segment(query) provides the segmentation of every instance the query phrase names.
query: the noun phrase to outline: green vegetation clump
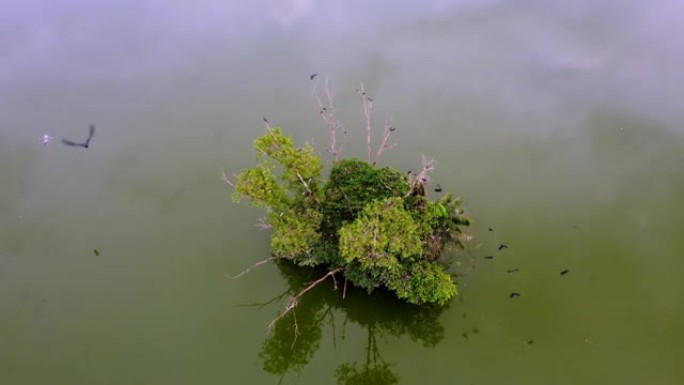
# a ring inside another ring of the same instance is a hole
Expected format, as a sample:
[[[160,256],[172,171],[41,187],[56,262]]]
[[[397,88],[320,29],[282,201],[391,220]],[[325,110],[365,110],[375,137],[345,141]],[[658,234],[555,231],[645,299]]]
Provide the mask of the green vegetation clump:
[[[379,168],[368,162],[356,159],[343,159],[333,162],[328,178],[322,177],[323,163],[310,144],[298,149],[279,127],[269,127],[266,133],[254,142],[259,163],[253,168],[244,171],[237,178],[233,198],[236,202],[246,197],[254,206],[267,209],[266,226],[272,228],[271,250],[274,258],[289,260],[301,266],[325,266],[331,275],[341,271],[350,283],[369,292],[380,287],[393,291],[397,297],[413,304],[435,303],[443,305],[457,293],[456,285],[448,271],[448,265],[440,256],[448,246],[463,247],[461,227],[471,224],[460,207],[461,201],[448,193],[434,202],[425,193],[426,173],[407,174],[390,167]]]

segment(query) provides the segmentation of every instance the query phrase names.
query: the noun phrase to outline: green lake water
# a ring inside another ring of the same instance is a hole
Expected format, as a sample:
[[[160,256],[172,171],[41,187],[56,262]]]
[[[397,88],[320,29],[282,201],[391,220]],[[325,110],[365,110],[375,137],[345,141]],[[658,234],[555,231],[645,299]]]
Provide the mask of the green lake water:
[[[684,384],[684,198],[684,54],[678,36],[684,21],[684,6],[678,1],[459,1],[391,2],[287,0],[166,2],[162,1],[8,1],[0,15],[0,385],[71,384]],[[264,131],[263,116],[301,142],[310,141],[323,153],[329,137],[311,95],[311,86],[333,81],[339,117],[350,135],[342,156],[366,156],[363,114],[356,88],[361,81],[373,96],[377,146],[385,114],[391,115],[397,144],[379,163],[406,170],[418,167],[422,153],[438,161],[433,181],[465,198],[465,208],[475,221],[467,251],[457,254],[459,296],[443,309],[420,309],[400,304],[381,292],[371,296],[350,288],[344,301],[331,280],[306,295],[296,310],[298,337],[291,321],[266,330],[293,293],[322,274],[268,263],[235,280],[226,278],[269,256],[269,234],[253,226],[262,213],[246,204],[235,205],[220,173],[234,174],[255,163],[251,142]],[[89,149],[61,145],[60,138],[84,139],[90,122],[98,127]]]

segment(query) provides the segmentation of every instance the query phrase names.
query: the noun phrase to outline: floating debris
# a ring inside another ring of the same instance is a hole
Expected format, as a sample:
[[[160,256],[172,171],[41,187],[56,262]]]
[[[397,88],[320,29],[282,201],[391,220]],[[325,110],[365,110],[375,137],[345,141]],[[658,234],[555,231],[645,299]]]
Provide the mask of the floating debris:
[[[461,335],[464,339],[468,339],[468,334],[467,332],[463,332]]]
[[[529,339],[525,341],[525,344],[528,345],[532,345],[536,342],[532,339]]]
[[[44,134],[41,139],[42,139],[42,141],[43,145],[47,145],[53,138],[53,137],[47,134]]]
[[[479,333],[479,329],[475,327],[475,328],[472,329],[472,333],[474,334],[478,334]]]

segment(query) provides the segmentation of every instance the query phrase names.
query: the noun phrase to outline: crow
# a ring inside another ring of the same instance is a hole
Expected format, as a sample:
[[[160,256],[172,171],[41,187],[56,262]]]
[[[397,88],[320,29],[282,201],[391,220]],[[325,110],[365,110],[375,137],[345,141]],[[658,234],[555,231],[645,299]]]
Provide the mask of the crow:
[[[81,147],[85,148],[89,148],[90,142],[94,135],[95,131],[95,126],[96,125],[92,124],[89,127],[89,135],[86,141],[82,143],[77,143],[67,139],[63,138],[62,139],[61,141],[64,145]]]

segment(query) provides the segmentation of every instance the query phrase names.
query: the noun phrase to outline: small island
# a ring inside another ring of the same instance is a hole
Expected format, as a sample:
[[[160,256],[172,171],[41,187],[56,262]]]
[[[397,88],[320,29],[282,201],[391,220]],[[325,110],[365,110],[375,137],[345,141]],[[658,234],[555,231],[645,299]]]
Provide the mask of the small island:
[[[462,200],[447,192],[435,201],[425,194],[435,162],[423,157],[421,169],[409,173],[390,167],[377,167],[377,162],[383,152],[391,147],[387,142],[395,130],[386,120],[382,143],[372,158],[370,113],[373,102],[362,88],[358,92],[363,101],[368,137],[368,160],[339,158],[340,151],[336,135],[341,126],[334,118],[334,110],[329,92],[329,105],[324,105],[317,96],[321,114],[332,135],[330,151],[333,157],[328,176],[323,176],[324,162],[310,143],[298,148],[280,127],[272,127],[266,119],[266,132],[254,141],[258,164],[236,176],[233,182],[224,177],[234,188],[233,200],[238,201],[247,198],[253,206],[265,208],[267,215],[260,220],[260,227],[272,230],[271,257],[259,264],[274,260],[286,260],[298,266],[324,268],[327,272],[293,297],[281,316],[296,306],[299,298],[316,285],[331,277],[337,287],[337,275],[343,282],[343,298],[348,284],[370,291],[382,287],[394,293],[400,299],[415,305],[431,304],[444,305],[457,293],[456,284],[448,271],[449,263],[442,253],[450,247],[463,248],[466,235],[461,227],[470,225],[471,221],[460,207]]]

